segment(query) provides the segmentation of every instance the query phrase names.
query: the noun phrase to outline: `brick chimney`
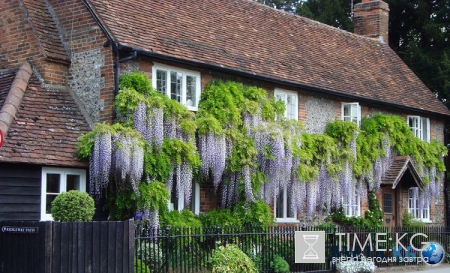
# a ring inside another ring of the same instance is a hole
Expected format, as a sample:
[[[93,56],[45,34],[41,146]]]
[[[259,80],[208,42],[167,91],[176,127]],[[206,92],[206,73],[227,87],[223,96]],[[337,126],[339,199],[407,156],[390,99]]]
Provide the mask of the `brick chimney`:
[[[389,5],[381,0],[362,0],[362,3],[359,3],[354,6],[354,13],[353,17],[354,23],[354,33],[365,36],[374,38],[378,38],[381,36],[385,43],[388,44],[388,37],[389,15]]]

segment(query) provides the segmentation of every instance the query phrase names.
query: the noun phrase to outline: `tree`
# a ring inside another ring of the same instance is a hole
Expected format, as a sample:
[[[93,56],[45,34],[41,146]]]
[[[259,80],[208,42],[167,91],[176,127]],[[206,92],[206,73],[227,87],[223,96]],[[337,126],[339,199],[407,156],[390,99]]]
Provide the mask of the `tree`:
[[[355,0],[309,0],[307,1],[302,1],[297,5],[296,12],[298,14],[323,23],[342,29],[350,31],[353,31],[353,23],[351,18],[352,6],[352,2],[360,2]]]
[[[433,92],[448,106],[450,106],[450,84],[449,80],[450,76],[450,62],[449,58],[450,50],[449,32],[450,20],[450,0],[414,0],[410,1],[394,0],[386,0],[390,7],[389,45]]]
[[[260,3],[277,9],[284,10],[288,12],[295,12],[296,7],[299,2],[302,2],[302,0],[255,0],[255,1]]]

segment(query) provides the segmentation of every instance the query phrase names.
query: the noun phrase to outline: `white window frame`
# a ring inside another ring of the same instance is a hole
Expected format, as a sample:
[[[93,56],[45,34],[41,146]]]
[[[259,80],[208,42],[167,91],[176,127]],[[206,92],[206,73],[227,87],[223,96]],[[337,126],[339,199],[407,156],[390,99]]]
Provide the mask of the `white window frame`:
[[[292,91],[281,89],[276,88],[274,92],[274,96],[276,100],[282,100],[285,104],[285,112],[284,116],[289,119],[299,120],[298,119],[298,105],[299,107],[298,93],[294,91]],[[290,108],[287,97],[289,96],[290,96],[292,97],[295,104],[291,103],[292,106]]]
[[[342,197],[342,206],[344,213],[347,217],[357,217],[361,216],[361,199],[359,194],[356,190],[355,193],[356,199],[356,203],[355,203],[352,202],[353,198],[346,198]]]
[[[41,192],[41,221],[53,221],[53,218],[51,214],[46,213],[47,184],[47,174],[60,174],[60,180],[59,193],[65,192],[67,184],[66,181],[67,175],[79,175],[80,177],[79,186],[78,190],[82,192],[86,192],[86,170],[82,169],[63,168],[43,167],[42,170],[42,174],[41,181],[42,179]]]
[[[287,190],[286,183],[283,188],[283,217],[277,217],[277,196],[275,196],[274,201],[274,214],[278,223],[298,223],[299,221],[297,218],[297,211],[295,208],[294,212],[294,216],[292,217],[288,217],[288,205],[289,205],[287,201]]]
[[[414,135],[420,139],[427,142],[430,142],[430,119],[428,118],[423,117],[419,116],[408,115],[407,118],[407,123],[408,125],[411,129]]]
[[[420,209],[419,204],[418,196],[413,195],[412,197],[411,195],[411,191],[418,187],[412,187],[408,189],[408,212],[416,219],[426,223],[431,223],[430,212],[430,204],[427,206]]]
[[[192,193],[191,206],[189,209],[190,210],[196,215],[200,215],[200,187],[199,183],[195,182],[193,182],[194,184],[192,189]],[[177,201],[178,201],[178,211],[182,211],[185,207],[184,197],[184,193],[182,193],[179,197]],[[174,203],[171,202],[171,197],[168,202],[168,206],[170,212],[174,210]]]
[[[171,99],[171,91],[170,76],[171,72],[174,72],[182,74],[181,94],[180,103],[185,106],[186,106],[188,110],[194,111],[198,111],[198,104],[200,100],[201,92],[201,74],[198,72],[165,65],[157,63],[154,63],[152,70],[152,84],[155,89],[157,89],[157,72],[158,70],[166,72],[166,87],[165,94]],[[187,90],[186,83],[186,77],[188,76],[195,77],[195,81],[196,85],[195,94],[196,100],[195,105],[189,106],[186,103]]]
[[[358,102],[346,103],[348,102],[342,102],[341,105],[341,114],[342,120],[346,121],[350,121],[354,122],[359,126],[360,126],[361,120],[361,108]],[[348,107],[346,106],[350,107],[350,115],[346,116],[345,115],[345,107]],[[355,121],[356,118],[356,123]]]

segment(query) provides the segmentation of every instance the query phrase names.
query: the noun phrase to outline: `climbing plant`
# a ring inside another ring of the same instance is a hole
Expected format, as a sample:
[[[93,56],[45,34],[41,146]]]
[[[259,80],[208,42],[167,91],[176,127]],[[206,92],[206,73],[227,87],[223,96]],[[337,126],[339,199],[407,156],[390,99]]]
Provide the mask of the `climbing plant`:
[[[310,215],[318,211],[329,211],[344,204],[355,204],[357,194],[365,200],[368,191],[375,192],[379,189],[382,177],[392,163],[396,155],[409,155],[414,161],[426,184],[426,190],[420,193],[424,205],[428,197],[437,195],[444,168],[442,157],[446,152],[446,147],[435,140],[427,144],[415,137],[404,120],[397,116],[377,114],[363,119],[360,128],[354,123],[337,120],[329,123],[324,134],[309,134],[304,132],[300,123],[284,118],[285,104],[276,100],[262,88],[246,86],[240,83],[217,81],[205,86],[196,115],[183,106],[154,90],[144,73],[136,72],[120,76],[120,93],[116,96],[115,104],[119,118],[114,125],[97,124],[93,130],[80,138],[78,153],[81,158],[90,158],[90,192],[97,195],[114,180],[116,190],[127,190],[126,184],[136,193],[136,209],[160,210],[164,203],[147,197],[138,197],[149,188],[138,186],[143,182],[154,181],[164,183],[168,191],[178,197],[178,206],[189,205],[192,192],[192,181],[197,172],[202,181],[211,180],[217,192],[221,191],[222,207],[230,208],[242,201],[253,203],[261,200],[269,204],[285,189],[292,212],[299,211]]]

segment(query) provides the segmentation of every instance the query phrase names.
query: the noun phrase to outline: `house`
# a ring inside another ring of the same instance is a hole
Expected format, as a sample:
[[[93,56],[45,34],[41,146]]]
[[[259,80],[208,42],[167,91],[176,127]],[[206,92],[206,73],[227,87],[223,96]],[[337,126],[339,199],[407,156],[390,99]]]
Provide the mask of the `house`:
[[[308,133],[323,133],[327,122],[338,119],[360,122],[362,117],[380,113],[396,114],[402,117],[417,137],[425,141],[436,140],[447,143],[445,132],[450,112],[387,45],[389,8],[385,2],[377,0],[366,0],[354,7],[355,34],[246,0],[147,1],[143,2],[127,0],[63,0],[13,0],[2,4],[2,31],[7,34],[1,40],[0,68],[12,71],[28,60],[32,65],[34,87],[71,95],[64,103],[75,103],[72,108],[78,111],[71,116],[79,118],[79,127],[64,124],[61,133],[79,128],[73,135],[67,135],[66,141],[72,142],[71,163],[65,164],[57,156],[55,161],[31,160],[18,141],[23,139],[27,133],[26,129],[41,128],[20,119],[25,108],[21,104],[6,134],[4,147],[0,148],[0,168],[17,169],[10,176],[16,178],[23,174],[23,169],[34,168],[35,203],[29,206],[38,211],[44,200],[46,170],[59,167],[63,172],[69,167],[87,169],[76,161],[74,151],[77,137],[96,122],[113,122],[115,114],[112,108],[114,97],[118,90],[118,75],[137,70],[144,72],[151,80],[155,88],[169,96],[177,92],[177,100],[192,111],[196,111],[202,90],[207,83],[217,79],[232,80],[264,88],[287,103],[287,117],[302,120]],[[425,186],[410,157],[397,157],[384,177],[378,197],[385,215],[385,225],[398,225],[404,210],[409,210],[415,217],[434,224],[445,224],[448,203],[442,190],[429,207],[418,207],[417,190]],[[201,213],[217,207],[218,201],[212,185],[204,184],[195,188],[194,212]],[[280,222],[297,222],[303,217],[288,217],[286,197],[280,196],[274,203],[276,216]],[[346,206],[346,213],[351,216],[363,215],[366,204],[357,203]],[[171,74],[182,82],[178,90],[171,90]],[[10,151],[18,151],[25,159],[11,159]],[[0,86],[8,86],[0,94],[12,92],[11,84],[6,81]],[[12,129],[18,130],[23,121],[27,125],[14,135]],[[37,214],[29,218],[45,220],[40,209],[41,217]],[[8,190],[18,183],[12,182],[5,186]],[[188,80],[192,84],[189,93],[185,84]],[[47,133],[50,140],[55,141],[53,134]],[[1,193],[0,203],[7,203]],[[28,149],[36,151],[38,143]],[[58,120],[60,125],[67,121]]]

